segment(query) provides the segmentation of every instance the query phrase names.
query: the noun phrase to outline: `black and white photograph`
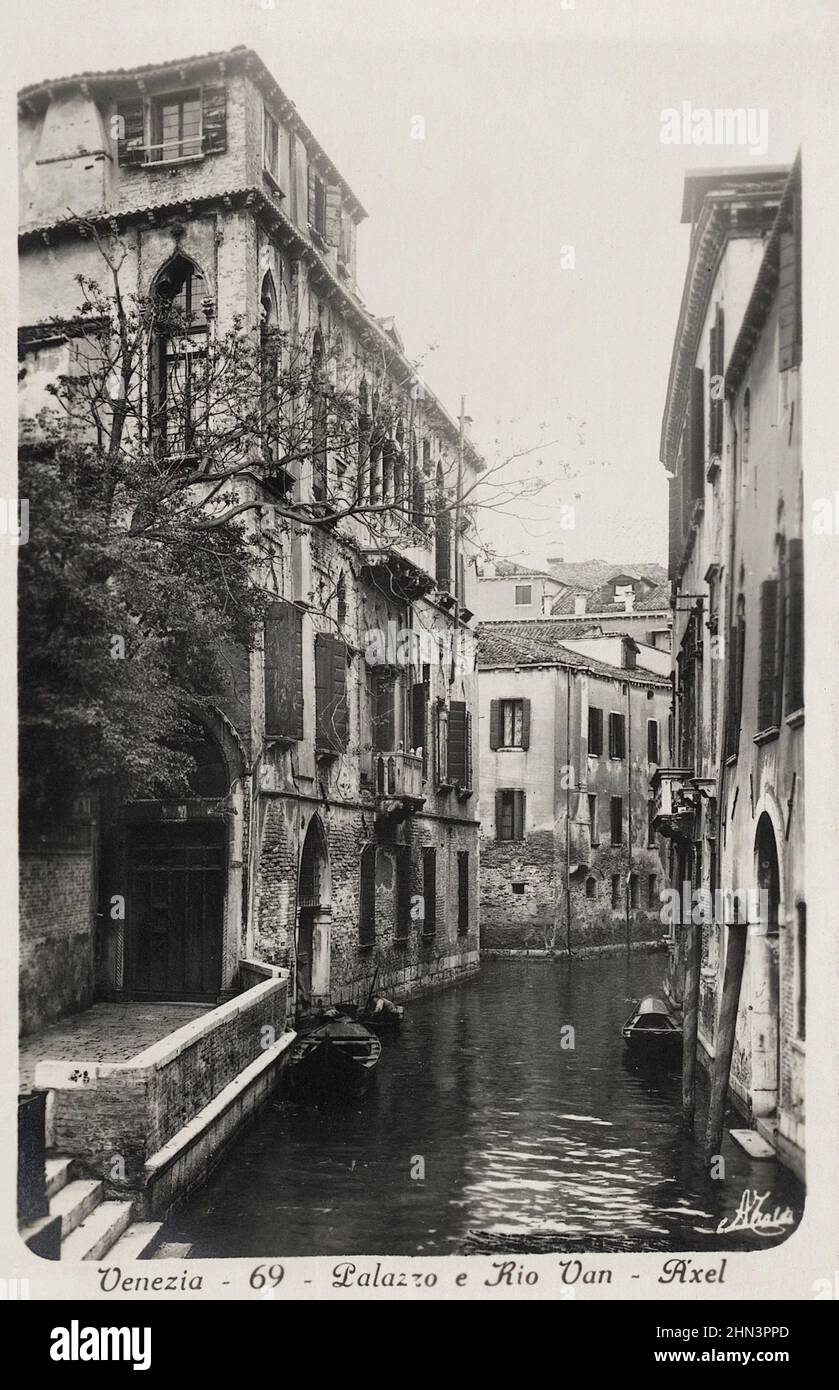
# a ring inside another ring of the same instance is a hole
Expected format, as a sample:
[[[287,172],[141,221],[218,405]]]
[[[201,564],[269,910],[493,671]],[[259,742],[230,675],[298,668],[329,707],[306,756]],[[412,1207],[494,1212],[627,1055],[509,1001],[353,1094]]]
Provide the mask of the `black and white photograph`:
[[[811,255],[825,250],[825,150],[809,144],[838,17],[823,4],[562,0],[412,4],[410,0],[184,0],[178,5],[36,0],[16,15],[5,81],[17,104],[17,269],[10,243],[4,315],[16,344],[17,478],[11,445],[2,507],[7,554],[10,862],[4,1072],[17,1089],[16,1194],[3,1197],[18,1297],[115,1298],[150,1290],[204,1299],[298,1297],[623,1298],[837,1298],[836,1105],[836,839],[839,474],[831,434],[810,433],[810,381],[833,372]]]

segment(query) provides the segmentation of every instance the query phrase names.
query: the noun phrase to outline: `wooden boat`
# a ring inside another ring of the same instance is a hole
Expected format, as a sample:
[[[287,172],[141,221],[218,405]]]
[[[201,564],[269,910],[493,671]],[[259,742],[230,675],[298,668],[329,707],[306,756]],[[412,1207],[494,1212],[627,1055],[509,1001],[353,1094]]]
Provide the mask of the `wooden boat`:
[[[352,1098],[362,1095],[368,1088],[381,1055],[381,1041],[366,1028],[346,1018],[337,1018],[300,1037],[292,1047],[290,1081],[296,1096],[330,1094]]]
[[[659,997],[649,996],[640,1001],[622,1027],[622,1035],[631,1054],[638,1058],[673,1059],[680,1054],[682,1043],[682,1029],[664,1002]]]
[[[363,1012],[358,1014],[358,1021],[367,1027],[378,1031],[397,1028],[401,1026],[404,1015],[404,1006],[380,996],[376,996]]]

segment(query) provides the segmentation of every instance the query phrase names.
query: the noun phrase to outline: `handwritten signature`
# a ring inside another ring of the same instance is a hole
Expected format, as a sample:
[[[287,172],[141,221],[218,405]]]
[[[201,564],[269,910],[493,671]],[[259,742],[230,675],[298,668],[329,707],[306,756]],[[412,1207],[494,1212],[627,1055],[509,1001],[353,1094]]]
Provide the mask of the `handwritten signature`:
[[[776,1205],[773,1212],[763,1209],[770,1195],[768,1191],[762,1194],[747,1189],[743,1191],[737,1211],[730,1217],[722,1217],[717,1226],[717,1233],[730,1233],[748,1230],[764,1236],[769,1236],[795,1224],[795,1219],[790,1207],[782,1208]]]

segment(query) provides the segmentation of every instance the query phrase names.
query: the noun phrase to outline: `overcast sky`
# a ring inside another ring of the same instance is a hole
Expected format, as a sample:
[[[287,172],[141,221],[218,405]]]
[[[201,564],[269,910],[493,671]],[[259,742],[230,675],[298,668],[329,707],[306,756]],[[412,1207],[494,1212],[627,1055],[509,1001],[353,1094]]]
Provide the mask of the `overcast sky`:
[[[690,167],[788,162],[801,142],[808,91],[805,14],[810,5],[762,0],[549,0],[295,0],[142,0],[30,0],[16,7],[15,85],[78,72],[177,58],[244,43],[255,47],[369,211],[359,235],[359,283],[371,312],[394,315],[411,357],[425,354],[425,376],[454,415],[464,394],[474,441],[489,461],[516,448],[534,449],[526,470],[552,481],[543,497],[516,505],[517,516],[485,514],[481,525],[501,555],[543,563],[549,558],[666,559],[666,489],[657,449],[668,367],[688,249],[688,229],[679,223],[683,174]],[[661,112],[688,101],[696,108],[766,108],[770,126],[766,154],[731,147],[662,144]],[[425,121],[425,139],[413,139],[419,115]]]

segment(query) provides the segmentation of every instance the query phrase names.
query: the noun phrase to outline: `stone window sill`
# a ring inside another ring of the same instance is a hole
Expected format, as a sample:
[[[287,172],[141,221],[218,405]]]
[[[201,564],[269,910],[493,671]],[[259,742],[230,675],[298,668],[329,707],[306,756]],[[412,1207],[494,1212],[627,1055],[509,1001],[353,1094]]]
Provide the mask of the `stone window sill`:
[[[780,731],[779,725],[775,724],[759,732],[753,736],[753,741],[756,745],[760,746],[778,738]]]
[[[793,728],[797,728],[803,726],[804,722],[804,707],[794,711],[787,715],[785,721],[788,727]]]

